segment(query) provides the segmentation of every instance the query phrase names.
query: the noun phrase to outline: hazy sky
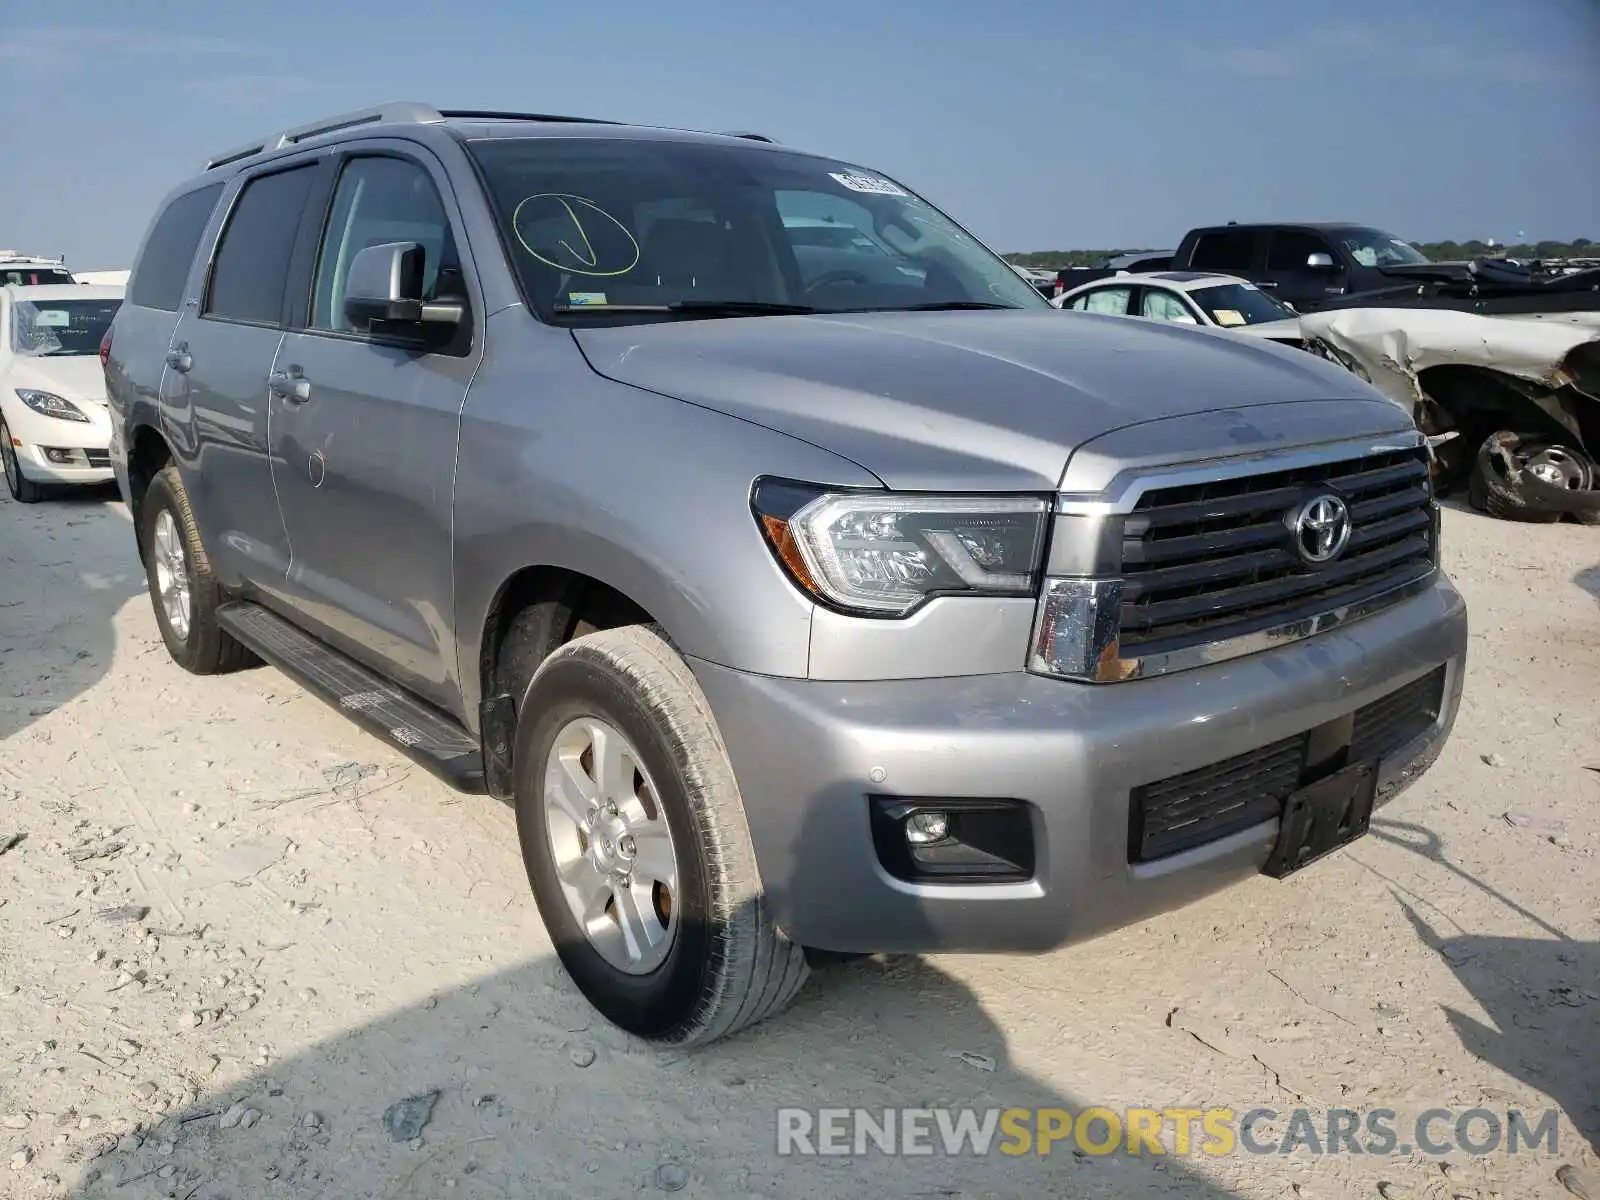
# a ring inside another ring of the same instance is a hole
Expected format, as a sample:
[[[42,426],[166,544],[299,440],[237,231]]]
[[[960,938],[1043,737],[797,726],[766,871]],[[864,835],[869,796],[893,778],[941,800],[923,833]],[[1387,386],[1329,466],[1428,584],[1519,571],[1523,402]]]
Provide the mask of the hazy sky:
[[[1343,0],[1333,5],[1244,0],[989,0],[805,0],[548,3],[507,0],[324,0],[82,1],[66,7],[0,0],[0,246],[66,255],[80,269],[125,267],[160,195],[217,151],[285,125],[386,100],[562,112],[696,128],[761,130],[790,145],[852,159],[900,177],[1000,250],[1171,245],[1191,225],[1230,219],[1357,220],[1415,239],[1600,237],[1600,0]]]

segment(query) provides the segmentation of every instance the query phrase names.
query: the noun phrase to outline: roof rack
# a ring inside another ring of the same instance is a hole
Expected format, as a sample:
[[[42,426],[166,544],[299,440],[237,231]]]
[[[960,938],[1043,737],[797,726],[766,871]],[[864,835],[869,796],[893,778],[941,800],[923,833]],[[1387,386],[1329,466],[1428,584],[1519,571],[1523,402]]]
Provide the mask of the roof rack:
[[[501,110],[459,109],[439,109],[418,102],[400,101],[321,119],[244,144],[208,160],[205,166],[207,171],[280,149],[323,135],[371,124],[414,124],[437,123],[448,119],[517,120],[618,126],[624,123],[601,118]],[[773,144],[775,139],[759,133],[739,131],[723,135]]]
[[[622,123],[602,118],[497,110],[449,109],[439,111],[438,115],[445,119],[525,120],[550,122],[617,125]]]
[[[317,136],[369,124],[390,123],[432,123],[444,119],[444,114],[430,106],[413,102],[395,102],[371,108],[324,118],[239,146],[207,161],[205,169],[209,170],[292,145]]]

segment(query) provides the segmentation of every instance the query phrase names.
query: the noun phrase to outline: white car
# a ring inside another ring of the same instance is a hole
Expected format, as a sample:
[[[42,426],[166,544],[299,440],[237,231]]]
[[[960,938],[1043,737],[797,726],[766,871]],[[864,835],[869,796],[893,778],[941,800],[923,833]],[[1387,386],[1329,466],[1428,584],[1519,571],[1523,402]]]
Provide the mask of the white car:
[[[1238,277],[1197,272],[1163,271],[1121,274],[1086,283],[1050,301],[1059,308],[1227,329],[1298,346],[1302,344],[1299,317],[1293,308],[1268,295],[1255,285]]]
[[[45,484],[100,484],[114,480],[108,452],[111,433],[99,346],[123,298],[123,287],[61,286],[0,287],[0,460],[11,497],[24,503],[41,500]]]

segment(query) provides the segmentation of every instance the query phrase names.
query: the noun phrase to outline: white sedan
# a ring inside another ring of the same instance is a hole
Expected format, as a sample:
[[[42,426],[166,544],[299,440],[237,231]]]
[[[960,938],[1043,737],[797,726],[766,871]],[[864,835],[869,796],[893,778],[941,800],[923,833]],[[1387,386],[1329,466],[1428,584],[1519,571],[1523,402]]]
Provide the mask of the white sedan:
[[[1197,272],[1165,271],[1121,274],[1086,283],[1050,301],[1059,308],[1227,329],[1299,346],[1302,342],[1298,313],[1289,306],[1267,295],[1252,283],[1236,277]]]
[[[108,453],[111,430],[99,347],[125,294],[122,287],[63,285],[58,286],[0,287],[0,460],[10,495],[25,504],[41,500],[45,484],[101,484],[114,480]]]

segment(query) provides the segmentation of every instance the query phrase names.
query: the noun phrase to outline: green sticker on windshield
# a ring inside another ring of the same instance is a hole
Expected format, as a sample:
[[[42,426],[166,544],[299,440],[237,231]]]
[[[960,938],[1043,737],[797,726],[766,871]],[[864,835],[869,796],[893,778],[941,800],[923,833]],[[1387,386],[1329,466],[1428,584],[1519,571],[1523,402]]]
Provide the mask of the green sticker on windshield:
[[[568,304],[575,306],[603,306],[608,303],[606,294],[602,292],[568,292]]]

